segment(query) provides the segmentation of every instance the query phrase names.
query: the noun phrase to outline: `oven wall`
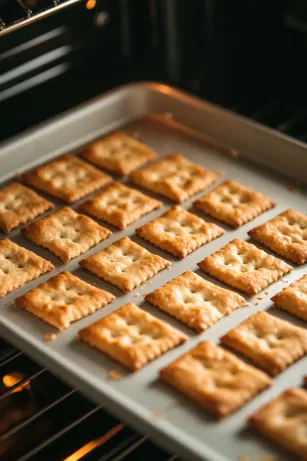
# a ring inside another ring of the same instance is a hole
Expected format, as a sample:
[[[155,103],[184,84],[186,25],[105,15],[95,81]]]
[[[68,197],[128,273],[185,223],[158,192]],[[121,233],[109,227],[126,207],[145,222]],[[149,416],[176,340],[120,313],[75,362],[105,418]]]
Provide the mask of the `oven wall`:
[[[291,115],[302,109],[307,102],[304,86],[306,71],[303,58],[306,53],[307,25],[304,33],[304,2],[289,0],[270,1],[262,0],[232,0],[107,0],[97,0],[95,8],[88,9],[89,2],[84,1],[52,16],[0,38],[1,62],[0,85],[1,141],[56,114],[119,84],[137,80],[158,80],[171,83],[217,103],[253,117],[260,109],[276,99],[291,96],[294,91],[299,94],[292,103]]]

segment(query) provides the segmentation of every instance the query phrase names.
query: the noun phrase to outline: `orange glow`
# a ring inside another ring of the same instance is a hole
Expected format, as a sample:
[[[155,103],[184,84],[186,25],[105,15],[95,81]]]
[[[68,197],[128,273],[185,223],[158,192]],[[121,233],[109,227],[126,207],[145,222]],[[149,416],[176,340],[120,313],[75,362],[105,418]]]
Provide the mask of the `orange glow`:
[[[32,7],[37,5],[38,1],[39,0],[26,0],[25,2],[27,6]]]
[[[21,373],[17,372],[3,376],[2,380],[5,387],[10,388],[14,386],[24,379],[25,376]],[[12,391],[12,393],[19,392],[23,390],[23,389],[30,390],[31,385],[29,381],[27,381]]]
[[[77,461],[81,459],[90,452],[96,448],[102,445],[110,439],[124,428],[124,424],[121,423],[116,426],[106,433],[105,435],[98,439],[89,442],[75,452],[65,459],[62,461]]]
[[[95,1],[97,0],[88,0],[86,4],[86,8],[89,10],[93,9],[94,8],[95,8],[97,2]]]

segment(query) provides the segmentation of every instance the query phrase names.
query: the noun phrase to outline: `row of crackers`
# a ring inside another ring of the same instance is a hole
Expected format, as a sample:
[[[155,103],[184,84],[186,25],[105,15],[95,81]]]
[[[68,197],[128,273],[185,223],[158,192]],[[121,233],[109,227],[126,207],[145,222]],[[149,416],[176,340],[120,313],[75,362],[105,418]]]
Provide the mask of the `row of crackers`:
[[[64,208],[22,229],[22,234],[35,243],[52,251],[65,262],[81,254],[111,235],[111,231],[98,224],[87,216],[80,214],[68,207]],[[244,242],[234,241],[205,263],[207,272],[231,285],[248,293],[256,293],[291,269],[289,265],[264,253]],[[136,230],[137,234],[162,249],[181,258],[203,245],[224,234],[224,229],[197,216],[176,205],[159,217]],[[25,181],[66,201],[74,201],[101,186],[111,178],[79,158],[67,155],[24,175]],[[143,186],[175,199],[172,194],[175,190],[179,201],[207,187],[218,177],[214,174],[176,154],[167,157],[151,166],[133,173],[144,180]],[[239,226],[274,206],[275,202],[261,194],[229,180],[195,202],[196,207],[222,221]],[[82,208],[89,214],[123,229],[144,215],[162,206],[161,202],[120,183],[113,183],[97,196],[84,202]],[[296,263],[303,264],[307,258],[307,216],[294,210],[288,210],[267,223],[249,231],[250,236]],[[153,158],[155,154],[143,144],[124,134],[116,134],[96,143],[86,150],[84,155],[101,166],[119,172],[125,172]],[[54,205],[23,185],[14,183],[0,191],[0,227],[7,231],[34,218]],[[0,290],[2,296],[23,283],[27,277],[31,281],[33,269],[27,275],[24,267],[18,267],[11,258],[3,257],[2,261],[4,282]],[[2,241],[3,251],[10,254],[9,241]],[[12,280],[5,276],[13,270],[17,271]],[[120,161],[126,168],[119,169]]]
[[[270,386],[272,381],[267,374],[247,364],[233,354],[206,340],[160,371],[161,378],[219,417],[225,416],[238,409],[260,392]],[[108,355],[133,370],[137,370],[174,347],[186,341],[186,336],[133,304],[127,304],[78,333],[78,338]],[[307,330],[296,327],[265,312],[260,312],[222,337],[221,342],[248,357],[259,367],[274,375],[278,374],[307,352]],[[203,331],[235,309],[247,303],[242,296],[211,283],[192,272],[186,272],[146,296],[145,300],[197,330]],[[71,323],[91,313],[114,300],[114,296],[84,282],[71,274],[63,272],[16,300],[17,307],[25,309],[59,328],[66,328]],[[283,444],[297,453],[304,453],[306,442],[299,432],[304,425],[307,406],[307,392],[300,389],[292,389],[253,415],[251,422],[268,436],[279,438],[287,430],[290,437],[281,439]],[[293,285],[276,295],[282,298],[288,297],[294,304],[297,294]],[[120,250],[128,250],[126,238]]]
[[[176,336],[172,328],[166,341],[164,329],[169,327],[130,303],[79,333],[79,337],[102,350],[133,369],[137,369],[163,352],[185,340],[182,334]],[[186,324],[202,331],[245,302],[244,298],[207,282],[195,274],[187,272],[160,289],[148,296],[148,300]],[[306,337],[298,328],[262,312],[245,322],[247,331],[259,331],[254,335],[275,351],[269,355],[265,349],[255,358],[256,343],[239,340],[246,335],[243,324],[226,335],[221,341],[252,359],[257,365],[273,374],[278,373],[306,353]],[[205,271],[225,282],[248,293],[256,293],[292,269],[289,265],[243,241],[236,240],[199,264]],[[237,389],[238,402],[230,392],[228,401],[223,402],[226,386],[217,384],[216,376],[210,384],[223,392],[207,399],[206,385],[195,382],[197,364],[192,359],[191,374],[179,376],[178,362],[185,369],[185,359],[190,363],[193,356],[201,356],[201,367],[212,369],[204,365],[206,354],[213,357],[215,351],[222,359],[219,375],[225,367],[224,359],[239,361],[235,356],[209,342],[204,342],[161,372],[163,378],[219,416],[229,414],[270,384],[268,376],[251,367],[247,371],[252,373],[254,389],[244,389],[245,377],[237,379],[244,386]],[[108,236],[111,232],[67,207],[25,229],[24,234],[36,243],[46,247],[66,261],[78,255]],[[84,260],[81,265],[128,292],[168,264],[161,258],[148,252],[128,239],[122,239],[98,254]],[[183,257],[200,246],[224,233],[223,229],[208,223],[179,207],[174,207],[163,216],[137,230],[142,237],[176,256]],[[134,183],[179,202],[211,185],[217,176],[177,155],[172,155],[148,168],[134,173]],[[220,220],[237,227],[275,205],[273,201],[232,181],[225,181],[222,185],[196,202],[196,207]],[[124,228],[144,214],[163,204],[121,184],[113,184],[99,195],[84,204],[85,211],[120,228]],[[278,253],[300,264],[306,262],[306,216],[293,210],[289,210],[268,223],[251,231],[251,235]],[[67,304],[67,294],[60,296],[58,286],[50,299],[63,305],[58,314],[44,312],[42,299],[35,305],[35,289],[17,300],[18,305],[61,328],[99,308],[94,306],[84,306],[82,290],[69,287],[65,289],[74,301]],[[76,157],[65,156],[60,159],[27,175],[29,183],[69,202],[80,198],[80,190],[86,194],[92,191],[90,187],[81,189],[79,183],[88,178],[88,172],[78,173],[72,183],[79,195],[69,198],[49,188],[55,184],[59,189],[67,188],[65,178],[75,162],[84,162]],[[183,287],[195,277],[199,279],[195,283],[202,281],[211,295],[202,287],[190,292],[190,301],[183,302],[193,309],[182,309],[182,302],[171,302],[170,284]],[[292,313],[303,318],[306,312],[299,295],[307,285],[304,278],[291,288]],[[48,291],[48,285],[63,283],[62,277],[71,281],[77,278],[64,272],[42,285]],[[48,187],[34,175],[56,165],[54,174],[47,170]],[[97,235],[79,235],[83,224],[87,224],[87,230],[95,228]],[[97,143],[87,151],[86,156],[94,163],[93,152],[99,152]],[[51,230],[56,227],[58,216],[62,234],[53,239]],[[128,333],[130,354],[115,342],[124,343]],[[98,304],[112,302],[112,295],[104,293],[104,300],[99,299]],[[69,249],[65,240],[82,245],[74,250]],[[280,306],[290,310],[283,291]],[[127,202],[136,204],[134,213],[127,211]],[[109,251],[110,258],[104,261],[100,254]],[[122,249],[132,244],[139,248],[131,251]],[[111,338],[101,338],[102,331],[106,330]],[[35,217],[31,207],[32,216],[16,224],[19,225]],[[139,274],[145,265],[151,273]],[[297,340],[296,347],[285,356],[285,350],[290,349]],[[149,340],[149,349],[147,353],[143,343]],[[111,262],[115,263],[115,269],[105,265]],[[193,299],[193,292],[203,299]],[[11,188],[17,188],[25,186],[13,184]],[[115,213],[107,213],[115,206]],[[291,342],[284,345],[284,337]],[[212,362],[219,364],[216,356]],[[117,147],[123,151],[123,143]],[[279,233],[279,239],[271,239]],[[271,339],[272,331],[278,331]],[[113,146],[111,157],[116,153]],[[76,304],[75,295],[80,298]],[[229,373],[235,376],[241,372]],[[129,325],[133,330],[132,339]]]
[[[307,353],[307,331],[265,312],[259,312],[221,338],[221,342],[250,359],[265,373],[247,364],[232,353],[209,341],[204,341],[160,371],[162,379],[189,397],[202,407],[219,417],[229,415],[272,384],[268,374],[276,375]],[[131,303],[121,307],[78,333],[78,339],[98,349],[133,370],[137,370],[169,350],[187,340],[185,335]],[[145,300],[197,330],[203,331],[235,309],[246,304],[245,299],[238,294],[215,285],[192,272],[185,273],[145,296]],[[67,328],[69,324],[91,313],[114,300],[114,296],[84,282],[71,274],[64,272],[17,299],[16,306],[25,309],[48,322],[61,328]],[[288,391],[252,416],[251,422],[267,436],[278,439],[283,445],[302,455],[306,447],[306,440],[301,434],[305,424],[307,407],[307,392],[302,389],[296,388]],[[275,297],[289,297],[293,303],[298,294],[291,285]],[[289,437],[284,437],[285,430]]]
[[[117,133],[93,144],[82,153],[84,157],[99,166],[118,174],[130,174],[131,181],[139,186],[162,195],[176,202],[181,202],[212,185],[218,178],[217,174],[189,161],[179,154],[172,154],[141,170],[131,171],[156,158],[157,154],[145,145],[123,133]],[[88,194],[109,184],[113,180],[110,176],[75,155],[65,155],[22,176],[25,182],[68,203],[75,202]],[[275,202],[262,194],[230,180],[226,180],[219,186],[195,202],[194,206],[201,211],[234,227],[239,227],[269,209],[275,206]],[[85,212],[118,228],[123,229],[148,213],[162,206],[162,203],[134,189],[119,183],[115,183],[110,185],[95,197],[83,203],[82,208]],[[304,264],[307,259],[307,216],[294,210],[287,210],[269,222],[250,231],[249,235],[272,250],[298,264]],[[0,191],[0,227],[5,232],[9,232],[16,227],[26,223],[55,206],[22,184],[13,183]],[[163,249],[169,250],[177,256],[182,257],[196,248],[165,248],[171,244],[171,238],[163,244]],[[157,230],[150,226],[142,230],[143,236],[156,245]],[[189,214],[187,221],[192,221],[192,229],[186,228],[191,233],[204,222]],[[176,235],[176,230],[182,233],[182,227],[178,230],[174,224],[168,232]],[[164,235],[167,223],[165,218],[159,229]],[[175,213],[165,214],[173,222],[176,218]],[[28,232],[37,232],[42,231],[34,226]],[[208,228],[217,232],[223,232],[212,225]],[[53,224],[52,217],[46,224]]]

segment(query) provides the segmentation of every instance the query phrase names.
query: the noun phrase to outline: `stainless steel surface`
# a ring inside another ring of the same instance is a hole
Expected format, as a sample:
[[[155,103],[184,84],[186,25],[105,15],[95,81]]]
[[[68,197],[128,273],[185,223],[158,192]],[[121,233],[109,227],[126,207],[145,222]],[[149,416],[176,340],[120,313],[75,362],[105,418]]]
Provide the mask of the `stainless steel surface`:
[[[79,3],[84,0],[68,0],[64,3],[59,3],[58,0],[54,0],[54,4],[52,7],[32,15],[32,11],[28,8],[20,1],[19,3],[27,16],[25,18],[18,21],[12,24],[6,25],[4,21],[0,21],[0,37],[30,24],[53,14],[54,13],[64,9],[65,8],[74,4]]]
[[[296,179],[306,179],[307,158],[305,145],[166,86],[158,84],[137,84],[120,88],[20,136],[0,148],[1,180],[9,179],[17,173],[70,150],[76,149],[98,136],[121,126],[129,132],[138,132],[143,140],[163,155],[176,151],[211,169],[225,171],[220,180],[228,177],[261,191],[277,201],[278,206],[235,231],[225,226],[225,235],[195,251],[183,260],[179,261],[135,236],[134,229],[160,215],[171,205],[166,199],[163,208],[150,214],[121,232],[115,230],[110,238],[64,266],[53,254],[28,242],[14,230],[9,238],[53,262],[56,269],[1,299],[0,334],[95,400],[175,452],[185,455],[189,460],[234,461],[242,454],[258,457],[278,453],[281,461],[293,461],[293,457],[286,455],[254,434],[247,431],[246,419],[255,409],[292,385],[300,385],[307,366],[307,358],[300,361],[276,378],[272,387],[254,399],[235,414],[220,422],[214,420],[185,399],[158,381],[159,369],[204,339],[218,340],[221,335],[257,311],[272,308],[270,298],[285,286],[281,280],[269,287],[269,292],[258,306],[256,296],[247,298],[251,305],[236,311],[201,335],[195,333],[143,301],[143,296],[189,268],[205,278],[212,280],[197,269],[197,262],[218,249],[234,238],[248,239],[247,231],[291,206],[306,213],[306,192],[303,186],[299,193],[291,193],[288,189]],[[130,300],[189,335],[187,343],[171,351],[134,374],[127,373],[122,381],[108,381],[109,370],[122,368],[98,352],[74,341],[78,330],[109,313]],[[17,312],[11,308],[15,298],[61,271],[65,268],[84,279],[115,294],[117,298],[114,303],[73,325],[64,332],[59,333],[55,341],[45,344],[43,337],[45,333],[55,332],[52,328],[25,312]],[[125,296],[117,289],[78,267],[78,261],[98,251],[124,235],[130,236],[141,245],[173,262],[173,268],[162,272],[152,279],[152,283]],[[305,266],[296,268],[286,280],[295,280],[306,272]],[[292,323],[303,325],[300,321],[272,309],[272,314],[289,319]],[[289,172],[293,179],[287,179],[263,166]],[[191,207],[194,197],[182,205],[198,214]],[[157,419],[156,413],[163,415]]]

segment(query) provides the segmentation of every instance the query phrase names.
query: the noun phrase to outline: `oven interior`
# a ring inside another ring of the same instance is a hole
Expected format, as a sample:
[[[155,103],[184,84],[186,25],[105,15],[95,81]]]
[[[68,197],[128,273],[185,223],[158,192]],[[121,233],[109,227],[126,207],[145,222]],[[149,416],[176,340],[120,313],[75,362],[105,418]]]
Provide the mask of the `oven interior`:
[[[235,0],[231,2],[223,0],[97,0],[0,0],[0,31],[1,73],[0,77],[1,141],[111,88],[130,81],[156,80],[172,84],[304,141],[307,137],[306,119],[307,115],[306,68],[304,64],[307,47],[307,3],[303,0],[282,0],[268,2],[264,0]]]

